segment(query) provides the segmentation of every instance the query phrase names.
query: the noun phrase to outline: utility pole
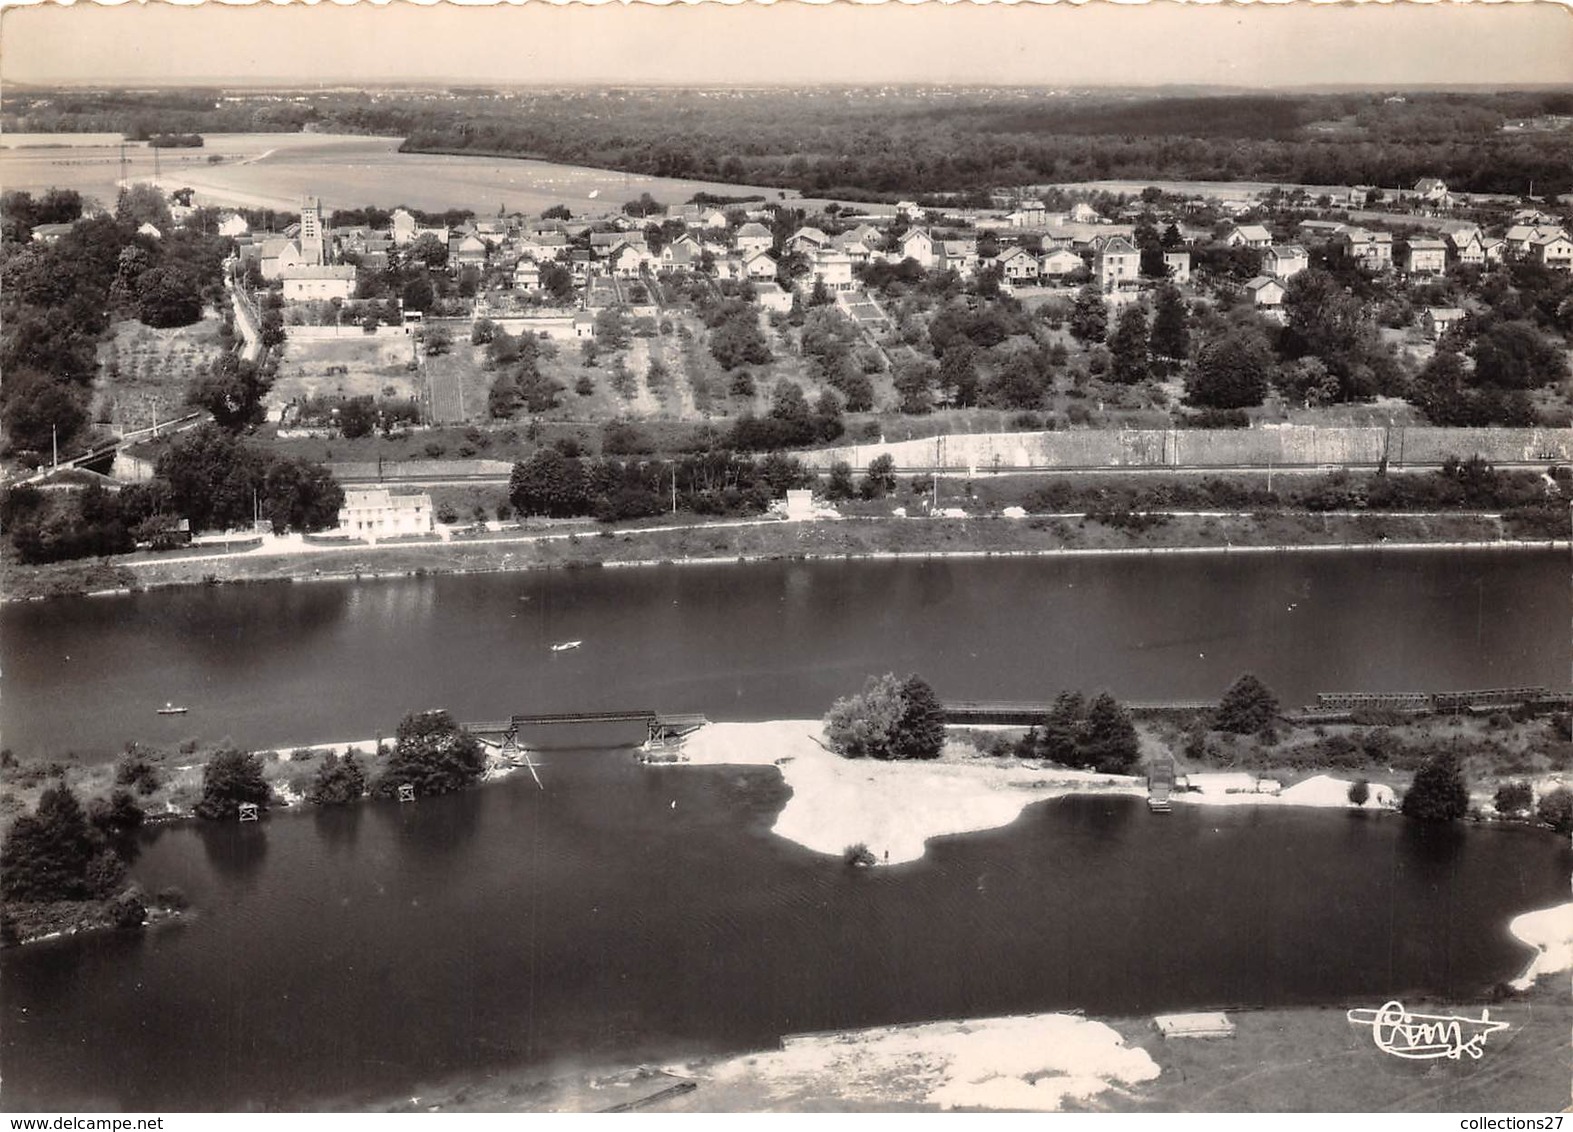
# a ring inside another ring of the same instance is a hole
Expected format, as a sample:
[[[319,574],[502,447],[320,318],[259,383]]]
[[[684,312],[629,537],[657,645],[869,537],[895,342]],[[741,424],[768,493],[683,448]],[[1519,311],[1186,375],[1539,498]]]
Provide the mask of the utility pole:
[[[52,451],[52,467],[57,470],[58,468],[58,453],[57,430],[56,425],[52,422],[51,429]]]
[[[675,516],[677,508],[677,466],[675,460],[672,463],[671,505],[672,513]]]

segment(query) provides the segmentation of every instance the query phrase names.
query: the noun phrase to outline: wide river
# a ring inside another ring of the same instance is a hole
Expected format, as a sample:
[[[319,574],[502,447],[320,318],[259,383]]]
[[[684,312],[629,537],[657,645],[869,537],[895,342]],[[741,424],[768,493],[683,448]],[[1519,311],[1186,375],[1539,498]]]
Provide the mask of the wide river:
[[[1572,857],[1564,840],[1526,830],[1429,830],[1401,820],[1323,811],[1182,808],[1160,820],[1133,799],[1065,799],[1032,806],[1009,828],[936,840],[915,864],[857,874],[768,832],[787,795],[773,769],[637,767],[626,752],[560,735],[541,757],[544,791],[526,777],[451,798],[273,818],[254,826],[177,826],[149,832],[134,872],[149,889],[178,883],[198,910],[189,920],[144,932],[48,942],[3,954],[0,1062],[8,1108],[291,1108],[408,1094],[445,1077],[525,1064],[540,1069],[755,1048],[795,1031],[1064,1008],[1114,1015],[1202,1005],[1379,1002],[1408,994],[1469,995],[1516,974],[1529,956],[1505,931],[1513,914],[1563,901]],[[441,705],[472,719],[529,710],[643,706],[737,718],[816,715],[870,672],[918,670],[946,697],[1030,698],[1071,686],[1145,699],[1214,697],[1240,671],[1253,670],[1294,703],[1324,689],[1561,684],[1568,667],[1568,575],[1562,555],[1424,553],[1137,560],[802,563],[609,570],[201,589],[4,608],[5,744],[20,752],[108,753],[126,741],[229,736],[249,745],[388,734],[404,711]],[[168,698],[192,705],[192,715],[170,724],[151,711]],[[553,655],[548,644],[568,638],[584,647]]]

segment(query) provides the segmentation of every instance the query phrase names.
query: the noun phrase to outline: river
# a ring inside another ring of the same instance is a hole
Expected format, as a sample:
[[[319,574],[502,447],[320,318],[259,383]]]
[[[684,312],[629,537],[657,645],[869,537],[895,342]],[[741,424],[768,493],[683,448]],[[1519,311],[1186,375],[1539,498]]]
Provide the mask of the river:
[[[161,928],[33,944],[0,959],[0,1069],[9,1109],[269,1109],[364,1103],[457,1075],[525,1065],[547,1075],[573,1066],[751,1049],[797,1031],[1064,1008],[1119,1015],[1198,1006],[1380,1001],[1409,994],[1472,995],[1517,973],[1529,956],[1505,931],[1513,914],[1564,900],[1571,855],[1564,840],[1525,830],[1436,830],[1373,814],[1185,807],[1158,819],[1132,798],[1069,798],[1032,805],[1008,828],[940,839],[914,864],[856,873],[768,832],[787,794],[773,769],[636,766],[627,752],[560,739],[540,756],[544,790],[526,777],[448,798],[274,817],[255,825],[183,825],[148,831],[134,872],[149,889],[179,884],[198,911]],[[1567,576],[1561,556],[1422,554],[1183,560],[776,563],[199,589],[4,608],[6,744],[20,751],[109,751],[127,739],[227,733],[248,744],[387,733],[407,709],[443,705],[463,715],[635,704],[737,719],[813,714],[872,671],[918,669],[949,697],[1029,697],[1074,685],[1135,698],[1207,697],[1250,668],[1294,702],[1321,688],[1424,688],[1555,681],[1567,669]],[[150,708],[174,696],[198,709],[172,726]],[[549,642],[573,638],[584,648],[553,655]]]
[[[873,672],[918,672],[949,699],[1047,699],[1068,686],[1134,700],[1212,700],[1244,671],[1254,671],[1291,706],[1333,690],[1421,690],[1566,683],[1569,664],[1567,563],[1563,554],[1361,553],[1283,556],[773,563],[572,570],[323,583],[208,587],[7,606],[0,613],[4,661],[4,744],[19,753],[109,758],[130,740],[169,744],[188,738],[280,745],[386,736],[409,711],[443,706],[462,719],[494,719],[517,713],[637,707],[739,720],[814,717]],[[154,715],[167,700],[192,708],[184,718]],[[583,640],[579,650],[553,654],[550,643]]]

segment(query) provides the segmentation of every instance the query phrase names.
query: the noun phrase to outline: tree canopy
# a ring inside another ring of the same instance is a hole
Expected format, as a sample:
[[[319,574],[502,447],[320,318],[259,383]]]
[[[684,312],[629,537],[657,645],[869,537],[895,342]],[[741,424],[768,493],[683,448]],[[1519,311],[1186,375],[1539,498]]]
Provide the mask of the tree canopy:
[[[485,754],[478,739],[460,726],[446,711],[436,710],[407,715],[399,724],[393,750],[375,786],[375,792],[384,796],[394,795],[400,785],[412,785],[418,796],[445,794],[463,789],[479,778],[485,767]]]
[[[264,779],[262,761],[258,755],[226,747],[214,754],[204,767],[201,798],[194,809],[199,817],[215,820],[237,818],[240,804],[251,803],[265,810],[272,796],[271,788]]]
[[[834,702],[825,720],[826,734],[832,749],[849,758],[867,757],[884,760],[937,758],[945,738],[943,710],[931,687],[915,674],[902,679],[888,674],[870,678],[861,692]]]
[[[1214,716],[1214,726],[1218,730],[1234,734],[1254,734],[1269,726],[1278,717],[1279,703],[1275,694],[1253,674],[1248,673],[1239,677],[1225,693]]]
[[[1416,772],[1409,790],[1405,794],[1400,808],[1406,816],[1429,822],[1447,822],[1462,818],[1468,812],[1469,796],[1458,755],[1450,751],[1441,751],[1432,755]]]

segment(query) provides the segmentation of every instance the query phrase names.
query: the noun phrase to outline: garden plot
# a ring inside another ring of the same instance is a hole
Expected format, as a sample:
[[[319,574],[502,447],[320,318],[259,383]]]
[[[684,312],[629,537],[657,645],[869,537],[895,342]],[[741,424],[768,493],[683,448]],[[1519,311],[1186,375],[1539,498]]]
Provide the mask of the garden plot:
[[[376,398],[409,398],[423,393],[419,373],[408,368],[415,355],[411,337],[353,336],[347,332],[342,338],[287,339],[281,354],[278,376],[266,401],[271,409],[306,397],[369,396]]]
[[[117,434],[147,427],[156,419],[164,422],[186,413],[185,396],[191,380],[226,349],[219,334],[220,320],[209,317],[188,327],[153,329],[133,319],[115,324],[110,338],[99,346],[100,377],[97,385],[94,409],[95,419],[109,424]]]

